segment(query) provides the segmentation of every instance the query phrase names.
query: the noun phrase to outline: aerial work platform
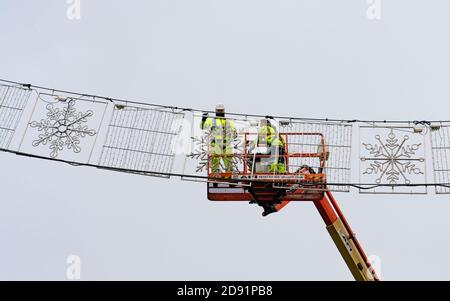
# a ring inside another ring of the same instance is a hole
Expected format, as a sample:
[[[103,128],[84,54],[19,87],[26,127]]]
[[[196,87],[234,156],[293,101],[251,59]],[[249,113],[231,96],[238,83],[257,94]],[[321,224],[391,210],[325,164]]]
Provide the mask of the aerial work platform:
[[[264,208],[263,216],[279,211],[292,201],[310,201],[315,205],[326,225],[326,228],[352,274],[356,280],[365,281],[371,281],[378,280],[376,273],[364,252],[353,231],[346,220],[337,203],[327,186],[326,175],[326,164],[330,157],[329,146],[324,134],[316,132],[279,132],[279,137],[285,143],[274,152],[248,147],[254,145],[256,133],[248,132],[243,132],[237,135],[240,147],[233,148],[233,152],[219,154],[208,151],[208,161],[206,165],[208,173],[207,194],[210,201],[245,201],[257,204]],[[211,169],[213,160],[227,160],[233,162],[231,170],[225,170],[223,165],[219,171]],[[282,173],[278,170],[268,171],[273,162],[282,162]],[[290,146],[290,141],[297,141],[307,136],[309,143],[302,144],[293,142]]]
[[[208,174],[208,199],[214,201],[245,201],[286,203],[292,201],[315,201],[323,198],[326,187],[326,177],[324,171],[329,156],[329,152],[323,134],[319,133],[285,132],[279,134],[283,142],[283,146],[274,152],[258,148],[251,149],[250,145],[254,144],[257,134],[248,132],[238,134],[238,139],[241,139],[243,147],[232,153],[224,154],[215,154],[209,153],[207,166]],[[234,162],[232,171],[213,172],[210,162],[216,157],[223,158],[227,157]],[[298,144],[290,148],[289,141],[294,141],[303,136],[308,136],[312,141],[316,141],[315,152],[301,152]],[[274,161],[282,163],[284,172],[269,171],[271,165]],[[300,165],[301,161],[309,161],[309,165],[304,162]]]

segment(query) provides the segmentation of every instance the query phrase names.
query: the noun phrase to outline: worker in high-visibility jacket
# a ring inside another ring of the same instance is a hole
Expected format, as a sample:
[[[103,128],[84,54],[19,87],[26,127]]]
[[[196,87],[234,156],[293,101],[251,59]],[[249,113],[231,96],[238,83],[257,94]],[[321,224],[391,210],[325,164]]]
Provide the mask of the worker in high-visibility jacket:
[[[231,143],[236,137],[236,129],[232,120],[225,119],[225,109],[223,105],[218,105],[215,109],[215,117],[208,117],[207,113],[204,114],[200,125],[201,129],[208,131],[210,139],[210,149],[209,153],[211,156],[210,166],[213,173],[218,173],[222,171],[229,172],[233,171],[233,162],[232,157],[233,151]],[[220,163],[223,162],[223,165]]]
[[[260,121],[256,143],[257,146],[266,145],[269,149],[270,158],[264,158],[263,161],[269,160],[269,167],[268,171],[274,173],[285,173],[285,147],[284,142],[282,138],[279,134],[276,128],[271,124],[270,120],[266,119],[263,119]]]

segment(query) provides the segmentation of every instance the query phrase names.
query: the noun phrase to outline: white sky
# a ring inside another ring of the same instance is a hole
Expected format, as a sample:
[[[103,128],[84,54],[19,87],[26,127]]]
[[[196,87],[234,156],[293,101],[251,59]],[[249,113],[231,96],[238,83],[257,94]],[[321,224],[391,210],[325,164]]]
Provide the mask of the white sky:
[[[367,1],[310,0],[306,1],[231,0],[225,1],[130,1],[82,0],[81,21],[67,20],[65,1],[42,1],[4,0],[0,5],[0,77],[47,86],[171,105],[212,109],[216,103],[224,103],[229,111],[305,117],[324,117],[374,119],[448,119],[446,107],[449,99],[450,45],[448,38],[450,5],[447,1],[404,0],[384,1],[381,20],[372,22],[366,18]],[[348,280],[352,279],[312,203],[291,204],[279,214],[261,219],[259,208],[242,203],[221,204],[207,201],[204,184],[141,177],[0,154],[2,199],[0,203],[0,280],[65,279],[67,255],[79,255],[82,262],[82,279],[196,280]],[[336,196],[367,253],[381,257],[381,277],[386,280],[450,280],[449,196],[422,196],[360,195],[355,190]]]

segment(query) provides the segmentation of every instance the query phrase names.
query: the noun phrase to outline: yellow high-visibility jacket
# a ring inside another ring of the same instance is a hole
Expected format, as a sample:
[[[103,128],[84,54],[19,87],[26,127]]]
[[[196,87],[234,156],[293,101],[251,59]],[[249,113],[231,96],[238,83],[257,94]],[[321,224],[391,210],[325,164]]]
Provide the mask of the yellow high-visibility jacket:
[[[236,129],[232,120],[227,120],[226,118],[218,117],[208,117],[207,119],[201,122],[200,127],[201,129],[210,131],[212,139],[211,144],[221,143],[225,145],[231,142],[236,136]]]
[[[277,130],[274,127],[270,126],[264,126],[259,128],[258,133],[257,143],[263,143],[268,145],[269,146],[284,146],[284,143],[282,139],[278,134]]]

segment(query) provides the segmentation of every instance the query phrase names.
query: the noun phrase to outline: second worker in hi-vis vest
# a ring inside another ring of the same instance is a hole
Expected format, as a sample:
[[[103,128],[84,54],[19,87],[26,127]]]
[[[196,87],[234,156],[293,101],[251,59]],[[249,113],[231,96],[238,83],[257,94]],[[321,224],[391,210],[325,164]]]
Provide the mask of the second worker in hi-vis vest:
[[[252,172],[275,173],[285,173],[285,145],[283,140],[276,127],[267,119],[260,120],[256,139],[251,144],[248,152],[253,153],[254,157],[249,160],[250,167]]]

